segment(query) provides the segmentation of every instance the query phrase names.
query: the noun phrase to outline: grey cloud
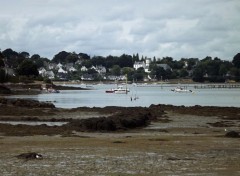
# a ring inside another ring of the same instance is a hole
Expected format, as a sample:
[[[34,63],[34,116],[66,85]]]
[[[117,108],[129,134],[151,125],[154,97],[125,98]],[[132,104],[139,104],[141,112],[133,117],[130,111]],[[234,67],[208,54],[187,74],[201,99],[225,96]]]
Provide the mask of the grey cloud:
[[[52,59],[53,55],[63,50],[80,52],[84,52],[93,55],[120,55],[124,53],[129,54],[137,53],[151,57],[155,56],[158,57],[171,56],[177,59],[184,57],[197,57],[202,58],[208,55],[217,56],[223,59],[230,59],[239,51],[238,47],[240,42],[240,4],[238,0],[231,0],[227,1],[223,0],[160,0],[121,0],[91,0],[87,1],[83,0],[51,0],[45,1],[37,0],[33,1],[29,0],[11,0],[11,3],[7,1],[2,2],[0,9],[0,37],[1,49],[11,48],[20,51],[26,50],[32,54],[38,53],[42,56]]]

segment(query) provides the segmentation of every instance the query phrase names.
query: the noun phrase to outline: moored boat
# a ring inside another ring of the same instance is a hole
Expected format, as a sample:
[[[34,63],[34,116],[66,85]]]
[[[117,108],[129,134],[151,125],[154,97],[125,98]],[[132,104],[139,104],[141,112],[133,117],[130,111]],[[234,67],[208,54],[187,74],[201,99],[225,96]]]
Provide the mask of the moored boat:
[[[171,89],[171,91],[181,93],[191,93],[194,91],[190,90],[189,90],[185,88],[181,87],[177,87],[173,89]]]
[[[130,89],[124,88],[122,87],[124,86],[118,86],[117,89],[114,89],[114,93],[119,94],[126,94],[131,91],[128,90]]]
[[[116,88],[114,88],[106,90],[105,93],[109,93],[124,94],[128,94],[126,93],[130,92],[130,90],[126,88],[122,87],[124,86],[119,86]]]

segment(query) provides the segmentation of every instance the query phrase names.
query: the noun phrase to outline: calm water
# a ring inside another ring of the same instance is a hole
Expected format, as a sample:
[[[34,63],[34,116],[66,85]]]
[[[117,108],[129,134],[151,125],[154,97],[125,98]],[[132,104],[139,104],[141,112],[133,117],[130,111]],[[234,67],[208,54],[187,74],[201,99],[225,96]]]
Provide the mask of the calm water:
[[[115,87],[114,85],[94,85],[94,90],[70,90],[62,91],[57,94],[52,94],[28,95],[12,96],[12,98],[26,98],[33,99],[41,101],[49,101],[54,103],[56,107],[66,108],[85,107],[94,107],[117,106],[122,106],[126,107],[133,106],[138,106],[147,107],[153,104],[166,104],[179,105],[192,106],[196,105],[209,106],[227,106],[240,107],[240,89],[194,89],[190,87],[188,88],[194,91],[193,93],[177,93],[170,90],[177,86],[172,84],[170,88],[169,85],[150,87],[139,87],[128,85],[128,88],[130,88],[130,93],[126,95],[127,94],[109,94],[105,93],[105,90]],[[136,100],[134,100],[134,96],[140,97]],[[132,96],[133,100],[131,101]]]

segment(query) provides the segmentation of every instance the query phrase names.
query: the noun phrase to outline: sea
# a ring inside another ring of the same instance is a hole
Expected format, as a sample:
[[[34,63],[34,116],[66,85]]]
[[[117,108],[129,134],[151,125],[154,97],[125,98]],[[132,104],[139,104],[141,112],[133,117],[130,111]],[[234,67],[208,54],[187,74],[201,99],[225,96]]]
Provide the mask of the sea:
[[[194,106],[196,105],[205,106],[236,107],[240,107],[240,88],[230,88],[199,89],[195,89],[193,85],[180,85],[190,91],[179,93],[171,90],[179,86],[178,84],[134,84],[122,85],[127,87],[131,91],[127,94],[123,94],[107,93],[105,91],[112,88],[114,88],[117,86],[113,84],[96,84],[94,85],[88,85],[89,90],[61,90],[60,93],[43,93],[36,95],[14,95],[7,98],[20,98],[31,99],[40,101],[45,102],[49,102],[53,103],[56,107],[61,108],[93,107],[119,106],[124,107],[148,107],[153,104],[165,104],[181,106]],[[67,84],[66,86],[84,87],[80,84],[79,84]]]

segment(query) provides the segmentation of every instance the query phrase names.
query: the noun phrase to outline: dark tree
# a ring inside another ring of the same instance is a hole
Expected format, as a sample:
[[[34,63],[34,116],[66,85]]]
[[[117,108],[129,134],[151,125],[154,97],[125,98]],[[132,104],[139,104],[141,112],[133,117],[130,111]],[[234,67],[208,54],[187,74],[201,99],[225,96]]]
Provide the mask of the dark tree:
[[[9,48],[10,49],[7,49],[3,51],[2,52],[3,55],[9,59],[9,58],[14,57],[18,57],[18,53]]]
[[[8,67],[15,68],[17,67],[19,62],[18,63],[19,54],[11,49],[10,48],[3,51],[2,52],[3,56],[6,58],[5,63]]]
[[[19,54],[19,55],[25,58],[29,58],[30,56],[31,55],[27,52],[24,51]]]
[[[193,73],[193,78],[192,76],[193,81],[199,82],[203,82],[204,80],[204,70],[200,67],[199,67],[195,69]]]
[[[167,79],[167,74],[165,70],[161,67],[159,67],[155,65],[155,66],[152,67],[152,70],[150,74],[152,77],[153,78],[155,78],[159,80],[163,79]]]
[[[110,56],[107,56],[105,60],[106,60],[106,66],[108,69],[113,67],[113,66],[118,64],[117,61],[117,57],[109,55]]]
[[[36,54],[35,54],[31,56],[31,59],[36,60],[41,58],[40,55]]]
[[[179,76],[182,78],[184,78],[188,76],[189,75],[187,70],[185,69],[181,69],[179,72]]]
[[[3,83],[6,79],[6,75],[4,69],[1,69],[0,67],[0,83]]]
[[[145,74],[144,68],[140,67],[142,68],[138,68],[133,75],[133,78],[134,80],[143,81]]]
[[[235,67],[240,68],[240,53],[239,53],[235,55],[232,62]]]
[[[90,59],[90,56],[84,53],[80,53],[77,55],[81,58],[79,59],[88,60]]]
[[[31,75],[36,76],[40,75],[39,74],[36,64],[35,64],[30,60],[24,60],[19,66],[19,68],[17,70],[18,74],[21,75],[29,76]]]
[[[54,56],[54,59],[53,57],[52,62],[57,63],[66,63],[66,59],[68,55],[69,55],[71,54],[65,51],[62,51],[60,52]]]
[[[66,58],[66,62],[69,63],[75,63],[78,59],[78,55],[74,53],[69,54]]]
[[[121,55],[118,61],[119,63],[118,64],[121,68],[126,67],[133,67],[133,60],[131,55],[128,55],[124,54],[122,55]]]
[[[4,62],[2,58],[0,58],[0,68],[5,66]]]
[[[106,61],[105,63],[106,59],[104,57],[100,56],[95,56],[90,60],[92,60],[92,64],[95,66],[99,65],[106,66]]]
[[[114,75],[119,76],[121,73],[121,69],[119,65],[114,65],[111,70],[111,73]]]

